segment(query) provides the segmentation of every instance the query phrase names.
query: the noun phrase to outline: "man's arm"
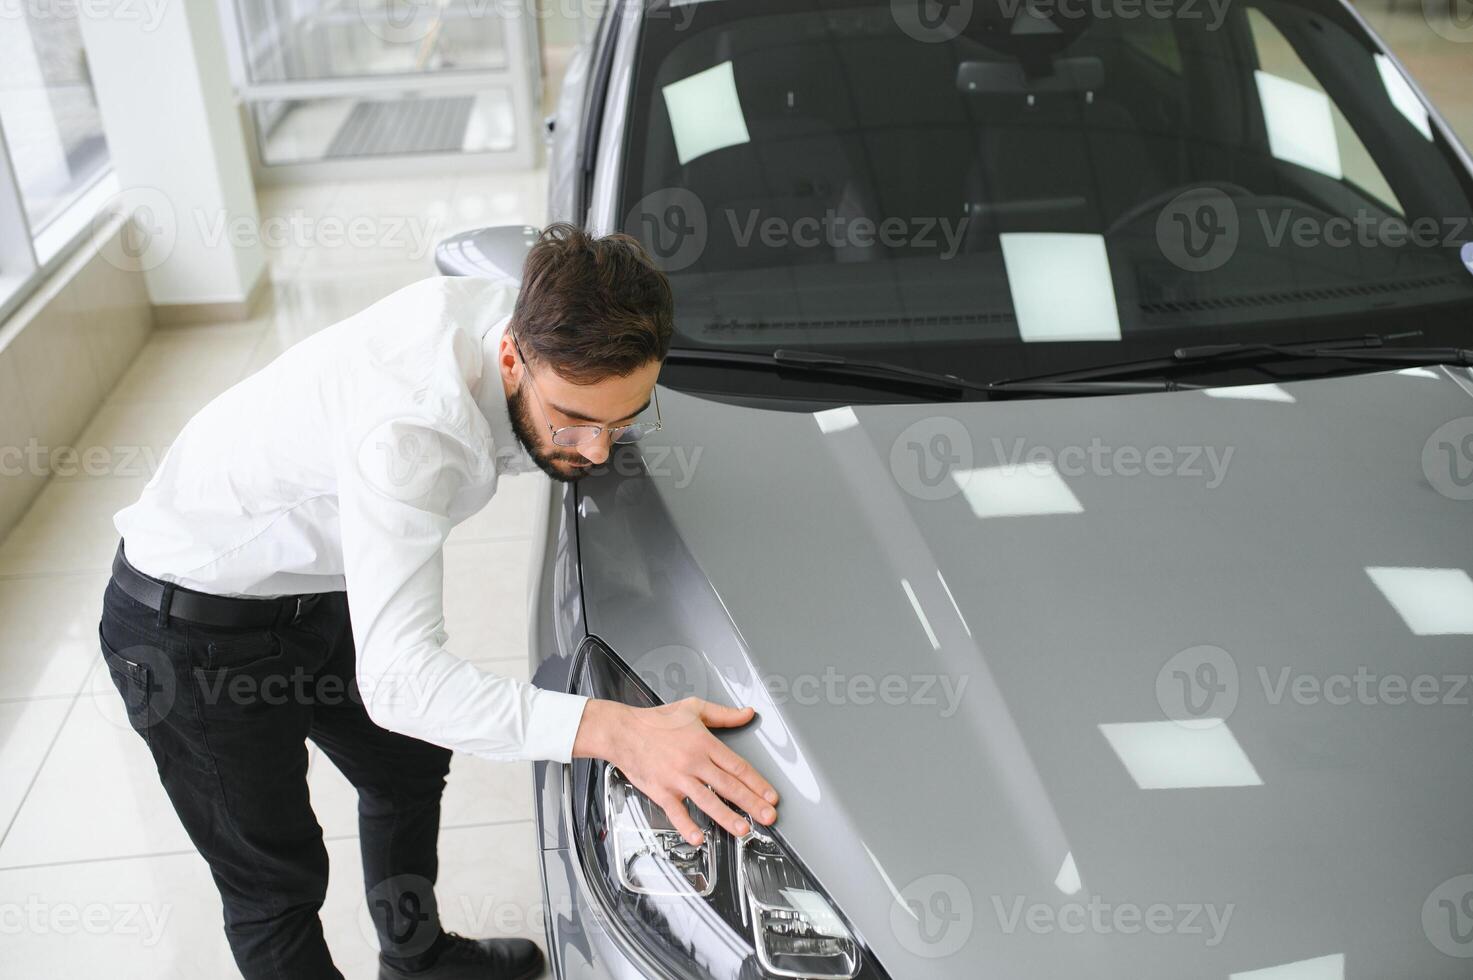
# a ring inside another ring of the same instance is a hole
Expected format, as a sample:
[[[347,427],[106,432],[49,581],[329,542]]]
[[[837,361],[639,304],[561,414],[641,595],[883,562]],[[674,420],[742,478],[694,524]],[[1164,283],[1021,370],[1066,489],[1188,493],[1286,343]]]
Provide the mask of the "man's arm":
[[[398,418],[371,427],[338,465],[339,516],[348,600],[356,651],[358,682],[369,717],[381,727],[460,751],[499,761],[539,759],[569,762],[586,698],[537,688],[518,680],[482,671],[449,650],[443,615],[443,545],[451,530],[450,503],[467,485],[484,480],[491,462],[449,427],[433,419]],[[385,390],[386,403],[398,402]]]
[[[681,801],[687,797],[733,835],[746,834],[745,822],[717,797],[718,793],[766,825],[775,820],[775,791],[747,762],[713,736],[707,728],[740,726],[751,720],[754,711],[721,706],[694,699],[646,709],[549,690],[480,671],[447,649],[443,618],[443,544],[450,531],[449,502],[466,483],[484,476],[471,470],[482,462],[475,450],[432,421],[405,419],[374,427],[339,464],[339,508],[349,606],[357,652],[358,680],[370,718],[379,726],[446,747],[497,760],[540,759],[566,763],[576,756],[609,760],[666,812],[675,827],[694,845],[702,837]]]

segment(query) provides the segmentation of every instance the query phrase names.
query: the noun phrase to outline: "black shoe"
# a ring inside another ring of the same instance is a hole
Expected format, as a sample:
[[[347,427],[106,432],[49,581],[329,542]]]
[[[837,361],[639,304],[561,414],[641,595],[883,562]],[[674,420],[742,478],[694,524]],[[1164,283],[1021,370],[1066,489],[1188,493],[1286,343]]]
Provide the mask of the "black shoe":
[[[526,939],[469,939],[447,931],[435,943],[439,950],[430,966],[416,971],[408,971],[392,965],[380,957],[379,980],[531,980],[544,970],[544,957],[537,945]]]

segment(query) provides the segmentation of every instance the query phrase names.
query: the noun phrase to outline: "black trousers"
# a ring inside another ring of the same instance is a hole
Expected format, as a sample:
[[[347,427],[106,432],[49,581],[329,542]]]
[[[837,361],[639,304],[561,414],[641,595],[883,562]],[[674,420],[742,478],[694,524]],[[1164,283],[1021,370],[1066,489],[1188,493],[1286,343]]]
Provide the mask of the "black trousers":
[[[311,739],[357,788],[365,889],[383,953],[409,965],[429,949],[441,932],[434,894],[440,802],[451,755],[448,750],[379,728],[367,717],[355,680],[355,658],[345,593],[324,593],[289,621],[264,629],[223,629],[162,616],[109,583],[100,628],[102,653],[132,725],[150,749],[163,785],[196,848],[209,864],[223,901],[225,931],[237,963],[246,980],[341,978],[329,955],[318,914],[326,892],[329,865],[320,827],[308,800],[306,739]]]

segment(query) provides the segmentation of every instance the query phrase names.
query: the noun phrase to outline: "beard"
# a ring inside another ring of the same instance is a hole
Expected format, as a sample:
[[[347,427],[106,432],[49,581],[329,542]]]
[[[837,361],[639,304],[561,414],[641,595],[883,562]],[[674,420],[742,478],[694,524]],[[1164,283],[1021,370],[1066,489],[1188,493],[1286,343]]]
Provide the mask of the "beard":
[[[586,459],[575,451],[551,444],[549,435],[549,450],[539,449],[537,434],[543,427],[533,419],[523,392],[520,387],[507,397],[511,425],[516,437],[524,449],[536,464],[549,478],[561,483],[572,483],[586,475],[591,468]]]

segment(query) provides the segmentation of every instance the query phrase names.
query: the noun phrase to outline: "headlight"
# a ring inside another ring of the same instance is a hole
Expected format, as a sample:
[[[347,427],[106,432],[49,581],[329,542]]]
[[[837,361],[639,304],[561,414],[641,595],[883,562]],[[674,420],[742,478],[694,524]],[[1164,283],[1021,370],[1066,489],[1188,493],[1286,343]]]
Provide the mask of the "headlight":
[[[706,837],[700,846],[692,846],[675,831],[661,809],[635,788],[616,768],[600,761],[582,759],[574,761],[571,799],[575,841],[588,883],[605,905],[614,929],[675,976],[730,980],[797,977],[830,980],[884,976],[835,907],[773,831],[757,828],[737,841],[691,804],[686,808]],[[575,683],[576,692],[644,707],[657,703],[641,682],[597,640],[591,637],[582,648]]]
[[[628,782],[615,767],[603,765],[603,815],[612,841],[613,861],[618,883],[633,894],[663,896],[691,893],[705,897],[714,891],[717,872],[712,822],[701,813],[696,822],[706,837],[700,846],[690,845],[671,824],[663,811]]]
[[[755,830],[737,842],[738,891],[746,903],[743,912],[749,912],[759,962],[765,971],[775,976],[817,978],[851,978],[857,975],[860,958],[856,941],[827,899],[773,838]]]

